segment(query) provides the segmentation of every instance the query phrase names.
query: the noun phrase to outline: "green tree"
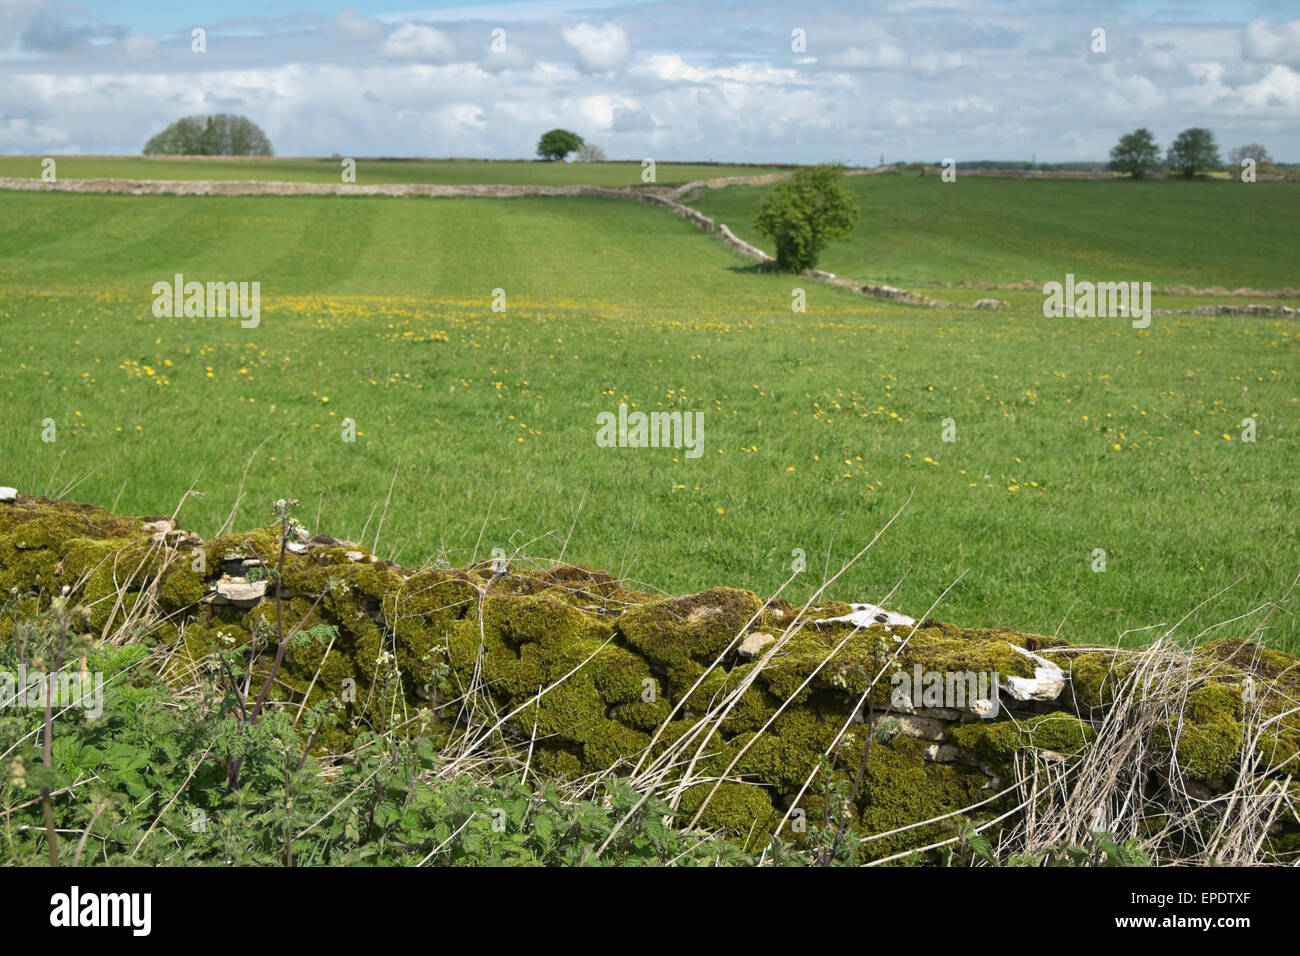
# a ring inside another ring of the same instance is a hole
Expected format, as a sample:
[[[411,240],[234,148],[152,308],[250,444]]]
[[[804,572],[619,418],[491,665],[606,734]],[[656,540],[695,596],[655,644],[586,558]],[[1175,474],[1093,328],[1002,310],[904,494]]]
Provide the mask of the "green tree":
[[[146,144],[143,151],[145,155],[251,155],[272,156],[271,144],[263,131],[255,124],[243,116],[222,113],[211,115],[199,114],[182,118],[151,138]]]
[[[200,155],[221,155],[218,134],[212,116],[207,116],[205,127],[200,139],[200,147],[198,151]]]
[[[1159,161],[1159,148],[1150,130],[1142,128],[1123,135],[1111,151],[1109,169],[1130,174],[1135,179],[1143,178]]]
[[[1182,131],[1168,150],[1167,159],[1170,168],[1189,178],[1200,172],[1219,166],[1221,162],[1217,146],[1212,132],[1204,128],[1194,127]]]
[[[580,150],[584,144],[583,138],[577,134],[563,129],[554,129],[542,134],[537,147],[537,155],[542,159],[550,161],[562,160],[571,152]]]
[[[796,272],[814,267],[821,252],[832,240],[848,240],[859,217],[856,201],[843,183],[843,167],[838,164],[823,164],[813,167],[800,169],[789,179],[776,186],[760,204],[756,217],[756,226],[761,233],[775,241],[777,264],[782,270]]]
[[[144,154],[187,155],[199,154],[202,148],[202,140],[206,125],[206,116],[196,115],[182,118],[151,138],[146,144],[143,150]]]

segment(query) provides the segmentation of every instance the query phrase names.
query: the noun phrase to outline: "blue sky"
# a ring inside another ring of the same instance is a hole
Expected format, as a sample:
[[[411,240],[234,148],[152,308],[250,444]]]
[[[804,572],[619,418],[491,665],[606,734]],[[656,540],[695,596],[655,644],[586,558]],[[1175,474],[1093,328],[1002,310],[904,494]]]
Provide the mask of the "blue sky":
[[[0,153],[137,153],[148,137],[181,116],[209,112],[242,112],[264,128],[280,155],[374,155],[531,157],[539,133],[556,125],[574,129],[615,158],[773,162],[1036,158],[1042,161],[1103,159],[1120,133],[1147,125],[1164,146],[1187,125],[1208,126],[1223,149],[1261,141],[1278,160],[1300,161],[1300,0],[1098,3],[1059,0],[886,0],[882,2],[657,0],[653,2],[412,2],[272,0],[179,3],[166,0],[0,0]],[[206,52],[191,51],[191,29],[206,30]],[[1105,29],[1106,50],[1093,50],[1095,29]],[[794,30],[804,30],[806,48],[791,49]],[[492,50],[493,31],[504,31],[504,49]]]

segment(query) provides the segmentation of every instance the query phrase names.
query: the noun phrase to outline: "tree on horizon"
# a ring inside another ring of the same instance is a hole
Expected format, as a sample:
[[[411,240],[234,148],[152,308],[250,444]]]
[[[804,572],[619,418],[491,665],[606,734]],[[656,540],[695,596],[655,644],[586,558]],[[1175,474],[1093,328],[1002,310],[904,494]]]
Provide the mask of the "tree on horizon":
[[[233,114],[220,113],[211,115],[199,114],[184,117],[149,139],[143,150],[144,155],[233,155],[272,156],[273,152],[269,140],[260,128],[245,117]]]
[[[584,145],[584,139],[577,134],[567,130],[557,128],[544,133],[539,140],[537,148],[537,154],[539,158],[549,161],[562,161],[571,152],[581,150]]]
[[[1111,150],[1109,167],[1113,170],[1130,174],[1134,179],[1142,179],[1159,162],[1159,148],[1150,129],[1140,128],[1123,136]]]
[[[1185,177],[1191,178],[1199,173],[1221,165],[1221,161],[1216,143],[1212,132],[1206,128],[1194,127],[1182,131],[1168,150],[1167,161],[1171,169],[1177,171]]]

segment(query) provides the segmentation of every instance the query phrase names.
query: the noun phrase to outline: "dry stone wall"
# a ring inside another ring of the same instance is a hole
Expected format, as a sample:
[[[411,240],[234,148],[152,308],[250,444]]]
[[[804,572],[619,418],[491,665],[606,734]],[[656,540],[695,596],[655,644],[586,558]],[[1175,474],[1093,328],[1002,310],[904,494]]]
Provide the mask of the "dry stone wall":
[[[298,529],[285,540],[281,601],[288,621],[334,629],[331,643],[294,642],[275,686],[277,700],[328,705],[339,718],[320,746],[343,751],[358,730],[426,734],[443,744],[456,736],[466,695],[483,694],[503,716],[504,743],[532,748],[532,765],[542,774],[566,779],[615,768],[624,773],[656,767],[678,788],[682,809],[745,840],[820,812],[826,781],[849,781],[865,765],[862,786],[852,805],[852,828],[874,858],[884,859],[951,836],[950,825],[933,818],[963,813],[982,826],[1011,826],[1017,821],[1015,784],[1028,765],[1043,767],[1062,782],[1103,743],[1134,663],[1123,654],[1005,628],[970,628],[859,604],[826,601],[806,607],[723,586],[671,599],[633,590],[608,574],[571,565],[529,566],[491,562],[464,568],[405,568],[377,558],[360,545]],[[274,637],[275,591],[266,570],[279,562],[281,534],[268,528],[206,541],[168,517],[134,518],[6,490],[0,497],[0,639],[8,639],[21,608],[71,589],[96,634],[154,643],[174,674],[195,674],[214,653],[231,653]],[[1133,782],[1154,805],[1194,792],[1203,801],[1240,786],[1244,755],[1255,759],[1259,782],[1289,788],[1300,740],[1300,720],[1285,711],[1300,693],[1296,659],[1237,639],[1223,639],[1186,653],[1187,682],[1165,717],[1145,729],[1143,747],[1161,756]],[[1295,845],[1294,820],[1271,821],[1265,849],[1282,855]],[[1269,721],[1261,738],[1253,709],[1264,706]],[[263,654],[254,670],[265,674],[272,655]],[[829,774],[814,773],[833,752]],[[672,781],[691,762],[693,777]]]

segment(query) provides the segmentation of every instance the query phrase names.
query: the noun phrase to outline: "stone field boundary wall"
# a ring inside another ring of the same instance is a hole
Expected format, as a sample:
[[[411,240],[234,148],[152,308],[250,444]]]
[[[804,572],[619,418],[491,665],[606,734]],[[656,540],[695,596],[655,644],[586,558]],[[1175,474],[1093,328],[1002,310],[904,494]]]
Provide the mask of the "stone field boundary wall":
[[[277,608],[267,572],[284,548],[283,617],[305,629],[328,625],[336,639],[293,643],[272,692],[285,706],[306,702],[336,708],[340,721],[317,741],[326,754],[347,751],[357,731],[428,735],[437,746],[455,738],[467,693],[487,694],[494,713],[520,715],[500,727],[504,747],[529,748],[536,773],[567,780],[612,770],[672,792],[684,813],[745,843],[822,810],[821,758],[834,752],[829,781],[848,781],[864,766],[861,790],[851,807],[851,829],[868,858],[885,862],[952,839],[951,821],[962,816],[983,829],[1058,827],[1057,840],[1086,843],[1094,810],[1122,837],[1174,826],[1179,847],[1232,831],[1243,815],[1260,832],[1249,862],[1292,860],[1300,846],[1300,785],[1293,780],[1300,743],[1300,660],[1239,637],[1146,651],[1084,645],[1004,627],[975,628],[832,600],[802,605],[723,586],[676,598],[632,590],[609,574],[569,564],[508,561],[414,569],[379,559],[360,545],[295,528],[282,540],[278,526],[204,540],[169,517],[137,518],[0,488],[0,640],[10,639],[17,620],[69,587],[92,635],[150,643],[170,674],[202,673],[213,655],[273,639]],[[260,683],[271,667],[264,653],[253,667]]]

